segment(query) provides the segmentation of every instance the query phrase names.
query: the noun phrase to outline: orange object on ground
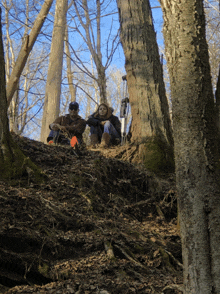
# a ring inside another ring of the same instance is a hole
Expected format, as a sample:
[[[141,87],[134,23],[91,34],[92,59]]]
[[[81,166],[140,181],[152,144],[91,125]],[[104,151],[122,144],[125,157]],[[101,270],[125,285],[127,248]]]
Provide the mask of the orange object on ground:
[[[77,143],[78,145],[78,141],[76,136],[72,137],[72,138],[70,142],[70,144],[73,148]]]

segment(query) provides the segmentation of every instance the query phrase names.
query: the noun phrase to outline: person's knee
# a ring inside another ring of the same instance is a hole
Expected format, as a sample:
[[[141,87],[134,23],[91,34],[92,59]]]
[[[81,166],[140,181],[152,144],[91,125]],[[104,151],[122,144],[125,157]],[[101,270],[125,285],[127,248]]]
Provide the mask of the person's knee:
[[[110,121],[106,121],[105,123],[105,127],[111,127],[111,125],[112,125]]]
[[[97,132],[97,127],[91,126],[90,129],[90,134],[96,134]]]
[[[112,125],[110,121],[106,121],[104,127],[104,132],[110,133],[112,128]]]
[[[54,137],[58,137],[59,135],[59,131],[57,131],[51,130],[47,138],[47,142],[50,142],[48,141],[53,140]]]

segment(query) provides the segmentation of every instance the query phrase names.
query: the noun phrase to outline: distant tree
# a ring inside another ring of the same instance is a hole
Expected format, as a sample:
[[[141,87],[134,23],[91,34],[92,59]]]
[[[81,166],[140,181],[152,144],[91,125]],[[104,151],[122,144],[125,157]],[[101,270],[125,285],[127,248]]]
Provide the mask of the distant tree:
[[[212,0],[210,1],[206,0],[204,3],[206,22],[206,37],[208,45],[210,64],[211,68],[212,82],[214,88],[216,87],[216,83],[218,75],[220,60],[220,49],[219,51],[220,43],[220,29],[219,31],[220,25],[219,3],[219,0]]]
[[[127,82],[132,115],[132,125],[131,129],[132,137],[132,141],[138,143],[140,155],[147,168],[156,171],[163,171],[173,167],[173,138],[168,103],[165,91],[165,87],[163,79],[163,72],[159,54],[158,46],[156,40],[156,35],[154,29],[151,10],[149,0],[139,0],[135,1],[123,0],[117,0],[118,5],[121,30],[120,34],[125,56],[125,67],[127,74]]]
[[[45,0],[41,10],[38,15],[35,21],[31,31],[29,35],[28,34],[23,37],[23,44],[18,56],[15,64],[9,79],[6,90],[7,95],[8,105],[9,105],[15,92],[16,91],[19,79],[22,72],[26,63],[28,57],[33,47],[37,37],[42,27],[46,17],[48,13],[53,2],[53,0]]]
[[[47,58],[45,46],[42,42],[40,47],[36,44],[34,50],[32,50],[43,25],[44,24],[53,1],[54,0],[41,0],[36,4],[34,1],[30,0],[19,2],[12,0],[5,0],[1,2],[4,9],[4,13],[3,17],[4,27],[5,56],[6,66],[6,83],[8,103],[9,108],[8,110],[10,130],[12,130],[18,134],[22,134],[25,128],[25,135],[30,135],[29,130],[33,134],[34,128],[38,127],[37,120],[41,108],[42,92],[40,88],[44,81],[44,71],[42,64],[46,64]]]
[[[123,81],[122,78],[125,74],[124,69],[115,67],[117,66],[113,66],[111,67],[110,67],[107,74],[108,74],[107,89],[107,95],[109,98],[110,103],[109,103],[114,109],[114,113],[118,115],[119,115],[120,111],[121,100],[124,98],[125,98],[126,92],[126,81]]]
[[[43,57],[42,54],[42,50],[37,50],[37,57],[35,52],[31,51],[25,65],[17,84],[17,89],[16,89],[8,109],[10,131],[11,130],[19,135],[23,133],[24,129],[29,121],[34,118],[35,114],[37,111],[36,105],[41,99],[40,95],[31,95],[31,99],[30,97],[31,87],[37,89],[37,84],[42,83],[38,79],[34,80],[38,74],[38,71],[41,70]],[[11,71],[15,66],[15,58],[18,47],[20,42],[14,42],[11,36],[14,36],[14,32],[11,27],[11,21],[9,15],[15,15],[16,7],[18,11],[18,9],[14,3],[10,1],[4,0],[5,24],[5,31],[6,35],[5,48],[6,72],[6,86],[9,81],[11,72]],[[30,28],[30,20],[31,12],[30,1],[26,0],[26,7],[24,7],[25,21],[24,32],[24,36],[28,35]],[[22,29],[18,24],[15,31],[22,30]],[[36,111],[32,111],[33,107]]]
[[[59,115],[60,109],[61,81],[62,82],[63,57],[64,51],[64,42],[66,23],[66,16],[68,5],[68,0],[57,0],[56,5],[54,25],[52,39],[50,57],[47,79],[44,104],[42,123],[41,134],[41,141],[46,143],[46,139],[48,134],[49,126]]]
[[[95,65],[96,71],[92,73],[91,67],[86,65],[87,61],[77,52],[76,48],[72,47],[73,53],[75,57],[74,60],[79,69],[86,73],[90,77],[94,79],[98,85],[100,97],[100,102],[107,102],[106,81],[106,71],[111,63],[114,53],[118,46],[119,42],[118,36],[118,32],[114,34],[113,32],[114,19],[110,20],[112,23],[109,32],[104,30],[102,27],[104,20],[111,15],[116,14],[116,11],[113,11],[109,8],[112,1],[111,0],[105,1],[95,0],[97,1],[79,0],[74,0],[73,2],[75,10],[76,15],[72,16],[75,23],[74,31],[76,34],[78,42],[83,50],[89,52]],[[109,17],[107,21],[109,23]]]
[[[215,90],[218,119],[218,126],[220,130],[220,119],[219,121],[220,113],[220,82],[219,78],[220,70],[220,31],[219,29],[220,25],[219,2],[219,0],[210,1],[206,0],[204,5],[205,9],[206,23],[206,37],[208,45],[210,65],[211,69],[212,81],[213,89]]]
[[[176,183],[178,191],[178,200],[182,246],[182,252],[184,272],[184,293],[189,294],[205,293],[209,294],[220,293],[220,258],[219,254],[220,250],[219,238],[220,234],[220,211],[219,156],[218,148],[219,140],[219,132],[217,126],[217,115],[213,93],[210,69],[208,48],[206,40],[204,8],[202,0],[181,0],[177,1],[167,0],[160,0],[163,12],[164,26],[163,32],[165,41],[166,55],[170,79],[173,114],[174,145],[176,172]]]

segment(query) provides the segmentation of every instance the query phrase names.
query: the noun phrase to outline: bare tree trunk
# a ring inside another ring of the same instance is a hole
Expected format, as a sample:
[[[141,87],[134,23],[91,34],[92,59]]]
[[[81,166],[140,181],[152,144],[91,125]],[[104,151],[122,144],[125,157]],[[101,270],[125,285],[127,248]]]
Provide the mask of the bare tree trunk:
[[[36,19],[32,29],[30,33],[30,35],[25,36],[24,40],[23,45],[19,53],[15,66],[12,71],[9,81],[7,84],[7,89],[6,87],[8,105],[9,105],[14,94],[17,88],[18,81],[25,65],[30,52],[31,51],[33,47],[37,37],[42,27],[46,17],[48,13],[53,2],[53,0],[45,0],[41,10]]]
[[[15,57],[13,49],[12,42],[9,31],[9,13],[11,6],[12,8],[12,2],[9,6],[7,2],[8,1],[4,1],[5,12],[6,26],[6,35],[7,39],[6,40],[5,57],[5,61],[6,65],[5,64],[6,72],[6,85],[9,81],[10,75],[10,68],[14,68],[15,64]],[[14,94],[10,105],[9,106],[8,112],[9,118],[9,127],[11,131],[13,130],[16,134],[17,126],[14,122],[15,122],[15,118],[18,105],[17,104],[18,100],[17,100],[19,93],[18,94],[19,80],[17,84],[17,89],[16,89]],[[11,60],[10,57],[10,52],[11,54]]]
[[[71,60],[70,56],[71,56],[69,48],[68,33],[68,28],[66,24],[65,35],[65,48],[66,54],[67,72],[67,76],[69,88],[70,89],[71,99],[72,102],[76,101],[76,86],[73,85],[73,75],[71,69]]]
[[[161,63],[152,19],[152,15],[149,0],[139,0],[135,1],[123,0],[117,0],[120,18],[121,32],[120,36],[126,59],[125,66],[127,74],[127,82],[132,115],[132,141],[140,143],[146,143],[139,146],[140,154],[147,168],[155,171],[163,169],[172,168],[173,162],[173,141],[168,102],[166,96]]]
[[[68,5],[68,0],[57,0],[56,5],[55,17],[51,48],[50,58],[49,65],[46,88],[45,95],[44,109],[43,113],[41,135],[41,141],[45,143],[48,135],[49,125],[59,116],[60,106],[61,83],[62,79],[63,54],[64,52],[64,41],[66,21],[66,16]]]
[[[2,143],[3,138],[7,138],[9,135],[9,126],[7,112],[7,104],[6,91],[5,84],[6,86],[5,70],[4,51],[3,47],[2,36],[1,14],[1,7],[0,9],[0,148],[0,162],[3,162],[4,158],[4,151]]]
[[[8,109],[9,119],[9,127],[10,131],[12,131],[17,134],[19,133],[18,115],[19,99],[19,84],[20,76],[17,82],[17,88],[15,91]],[[28,30],[29,12],[29,0],[26,0],[26,18],[25,22],[26,26],[25,27],[24,36],[27,36],[28,34],[29,28]],[[24,86],[24,90],[26,98],[27,100],[27,94],[26,90],[27,82],[27,75],[28,69],[26,69],[26,73]],[[15,59],[13,55],[12,64],[12,68],[14,68],[15,64]],[[8,32],[8,40],[10,40],[9,31]],[[13,51],[12,46],[10,46],[11,50],[12,51]],[[6,62],[9,63],[9,62],[10,61]]]
[[[219,66],[219,70],[217,82],[215,96],[216,100],[217,116],[217,120],[219,131],[220,129],[220,68]]]
[[[89,17],[89,12],[88,7],[87,0],[83,0],[83,6],[85,14],[86,20],[86,25],[84,25],[86,33],[87,41],[88,45],[94,61],[97,70],[98,76],[97,82],[99,87],[100,95],[100,103],[106,103],[107,101],[106,86],[106,74],[105,72],[106,70],[102,63],[101,42],[101,38],[100,21],[101,15],[100,0],[96,0],[97,12],[97,30],[96,34],[97,38],[96,45],[95,49],[92,45],[92,42],[90,36],[90,32],[91,21]]]
[[[106,83],[106,77],[105,68],[102,64],[101,42],[101,27],[100,29],[101,21],[101,7],[100,0],[98,0],[96,1],[97,9],[97,55],[95,59],[94,58],[97,69],[98,75],[98,84],[100,92],[100,103],[105,103],[107,102]]]
[[[6,83],[8,83],[10,75],[10,66],[13,68],[15,64],[15,56],[12,47],[12,41],[10,37],[9,28],[9,22],[10,24],[9,17],[9,13],[11,6],[12,8],[12,4],[11,2],[9,6],[6,0],[5,0],[3,4],[5,9],[5,14],[6,32],[6,41],[5,56],[5,60],[6,66],[5,64],[6,72]],[[11,66],[10,63],[10,52],[11,54]],[[11,52],[8,51],[11,50]]]
[[[220,234],[220,204],[219,167],[219,157],[217,145],[218,133],[216,114],[212,89],[207,43],[205,37],[205,22],[203,0],[181,0],[177,1],[167,0],[160,0],[164,15],[164,33],[166,54],[170,78],[173,110],[173,119],[176,173],[176,178],[178,193],[178,200],[183,256],[185,293],[196,294],[200,293],[213,294],[220,293],[220,244],[219,240]]]
[[[17,134],[18,134],[18,114],[19,96],[19,82],[17,86],[18,87],[13,96],[13,98],[8,108],[9,124],[10,131],[12,131]]]
[[[97,10],[96,17],[96,43],[91,23],[90,14],[89,16],[88,0],[82,0],[81,4],[84,12],[85,22],[83,22],[83,17],[81,16],[77,6],[76,1],[73,1],[74,6],[80,23],[84,30],[86,35],[85,41],[91,53],[92,57],[93,60],[96,67],[98,77],[96,78],[92,74],[94,81],[95,79],[97,83],[99,88],[100,99],[100,103],[107,103],[106,82],[106,72],[107,64],[112,57],[113,51],[112,54],[107,58],[108,60],[105,67],[103,64],[101,49],[101,30],[100,26],[101,14],[101,5],[100,0],[96,0],[96,12]]]

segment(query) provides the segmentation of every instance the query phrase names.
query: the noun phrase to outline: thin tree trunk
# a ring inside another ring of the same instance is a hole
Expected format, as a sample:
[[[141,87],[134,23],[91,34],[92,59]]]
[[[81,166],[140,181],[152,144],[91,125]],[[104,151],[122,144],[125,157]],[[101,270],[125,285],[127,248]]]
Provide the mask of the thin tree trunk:
[[[53,2],[53,0],[45,0],[41,10],[36,19],[32,29],[29,35],[25,36],[22,47],[17,58],[15,66],[12,71],[6,90],[7,96],[8,105],[9,105],[13,96],[15,91],[16,91],[18,82],[21,74],[25,65],[30,52],[33,47],[37,37],[42,27],[48,13]]]
[[[106,103],[107,101],[106,82],[106,72],[105,74],[106,69],[105,68],[102,64],[101,42],[101,29],[100,24],[101,26],[101,11],[100,0],[98,0],[96,1],[97,9],[97,60],[95,61],[96,63],[98,75],[98,84],[100,92],[100,103]]]
[[[19,102],[19,84],[20,76],[17,83],[17,89],[16,89],[11,101],[8,112],[9,114],[9,125],[10,131],[12,131],[17,134],[19,134],[18,114]],[[29,0],[26,0],[26,15],[24,36],[27,36],[29,31],[28,27],[29,15]],[[27,100],[27,91],[26,93],[27,87],[27,75],[28,69],[26,69],[26,72],[24,86],[24,92]],[[15,64],[14,59],[13,57],[12,68],[14,68]],[[8,35],[8,39],[10,39],[9,34]]]
[[[11,65],[13,69],[15,62],[15,58],[14,53],[12,47],[12,41],[10,37],[9,28],[9,12],[12,5],[11,3],[8,7],[8,4],[6,0],[5,0],[3,4],[5,9],[5,17],[6,35],[6,39],[5,56],[5,60],[6,66],[5,64],[6,76],[6,83],[8,83],[10,75],[10,52],[9,52],[11,49]]]
[[[13,98],[9,106],[8,111],[9,121],[9,125],[10,131],[12,131],[17,134],[18,134],[18,114],[19,96],[19,84],[18,82],[18,87],[13,96]]]
[[[85,40],[88,47],[91,53],[94,62],[96,67],[98,77],[96,78],[93,77],[97,82],[99,89],[100,99],[100,103],[107,103],[106,80],[106,67],[103,65],[101,49],[101,30],[100,26],[101,14],[101,5],[100,0],[96,0],[96,9],[97,13],[96,20],[96,28],[97,26],[96,35],[96,43],[95,40],[95,36],[94,36],[90,17],[89,12],[88,4],[88,0],[82,0],[82,7],[84,11],[84,15],[86,20],[85,23],[83,21],[78,9],[75,1],[73,2],[77,15],[78,18],[85,32],[86,36]],[[108,59],[110,58],[108,55]]]
[[[3,137],[7,137],[9,133],[9,126],[7,112],[7,108],[6,89],[5,87],[6,83],[5,70],[4,51],[2,39],[2,34],[1,15],[2,11],[0,6],[0,148],[0,160],[2,161],[4,157],[4,149],[2,149],[2,141]]]
[[[69,48],[68,28],[66,24],[65,35],[65,48],[66,54],[67,72],[67,76],[69,88],[70,89],[71,99],[72,102],[76,101],[76,86],[73,85],[73,75],[71,69],[71,60],[70,56],[71,56]]]
[[[164,16],[164,35],[167,60],[170,78],[173,113],[174,143],[175,149],[176,179],[178,194],[178,200],[183,256],[185,293],[189,294],[215,294],[220,293],[220,282],[219,278],[220,272],[220,191],[218,170],[219,166],[219,158],[217,145],[218,133],[216,115],[212,87],[207,45],[205,37],[205,20],[202,0],[181,0],[177,1],[167,0],[160,0]]]
[[[68,5],[68,0],[57,0],[56,7],[54,25],[52,40],[50,57],[48,73],[46,86],[44,108],[42,122],[41,137],[41,141],[45,143],[48,135],[49,125],[59,116],[60,106],[61,83],[62,79],[63,54],[64,50],[64,41],[66,21],[66,16]]]

